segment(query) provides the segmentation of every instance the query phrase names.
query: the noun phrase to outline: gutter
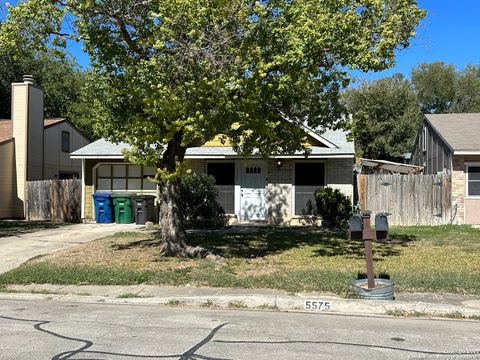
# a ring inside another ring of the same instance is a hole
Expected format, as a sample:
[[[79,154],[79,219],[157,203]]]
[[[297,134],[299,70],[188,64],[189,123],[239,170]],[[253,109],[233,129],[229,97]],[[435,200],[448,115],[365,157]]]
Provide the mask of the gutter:
[[[318,154],[306,156],[304,155],[276,155],[267,157],[267,159],[275,159],[279,158],[284,159],[309,159],[332,158],[354,158],[356,155],[349,153],[344,153],[342,154]],[[260,156],[254,156],[244,157],[234,154],[236,155],[189,155],[185,156],[185,159],[247,159],[265,159]],[[71,153],[70,158],[73,159],[118,159],[123,160],[125,159],[123,155],[72,155]]]

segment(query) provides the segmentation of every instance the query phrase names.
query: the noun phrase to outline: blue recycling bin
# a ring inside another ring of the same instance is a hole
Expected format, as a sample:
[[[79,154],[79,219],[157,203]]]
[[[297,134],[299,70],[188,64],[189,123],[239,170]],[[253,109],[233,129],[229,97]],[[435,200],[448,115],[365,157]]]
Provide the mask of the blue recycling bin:
[[[114,214],[112,196],[111,198],[112,193],[103,192],[99,192],[92,195],[94,200],[95,210],[95,217],[97,223],[114,223]]]

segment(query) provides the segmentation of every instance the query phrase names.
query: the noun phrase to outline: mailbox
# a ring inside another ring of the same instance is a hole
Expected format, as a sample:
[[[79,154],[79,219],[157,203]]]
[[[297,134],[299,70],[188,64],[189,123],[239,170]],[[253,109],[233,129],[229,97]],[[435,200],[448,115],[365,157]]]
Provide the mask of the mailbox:
[[[359,214],[355,214],[350,217],[349,222],[350,239],[362,239],[363,225],[363,219],[361,215]]]
[[[375,217],[375,228],[377,236],[377,240],[382,240],[387,238],[387,234],[389,229],[387,215],[384,213],[377,213]]]

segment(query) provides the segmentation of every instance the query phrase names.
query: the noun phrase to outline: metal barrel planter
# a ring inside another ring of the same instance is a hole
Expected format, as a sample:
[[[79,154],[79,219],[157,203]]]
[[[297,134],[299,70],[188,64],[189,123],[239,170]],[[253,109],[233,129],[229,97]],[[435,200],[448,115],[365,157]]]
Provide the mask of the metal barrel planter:
[[[359,297],[363,299],[378,300],[394,300],[394,281],[386,279],[375,278],[375,288],[368,288],[367,279],[353,280],[352,283],[352,289]]]

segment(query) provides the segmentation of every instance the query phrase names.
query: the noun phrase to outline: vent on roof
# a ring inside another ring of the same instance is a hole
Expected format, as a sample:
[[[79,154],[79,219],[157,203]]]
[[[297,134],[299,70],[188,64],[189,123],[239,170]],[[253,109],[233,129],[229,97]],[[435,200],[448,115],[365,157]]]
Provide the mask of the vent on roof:
[[[24,75],[23,78],[23,82],[25,83],[34,84],[34,77],[31,75]]]

